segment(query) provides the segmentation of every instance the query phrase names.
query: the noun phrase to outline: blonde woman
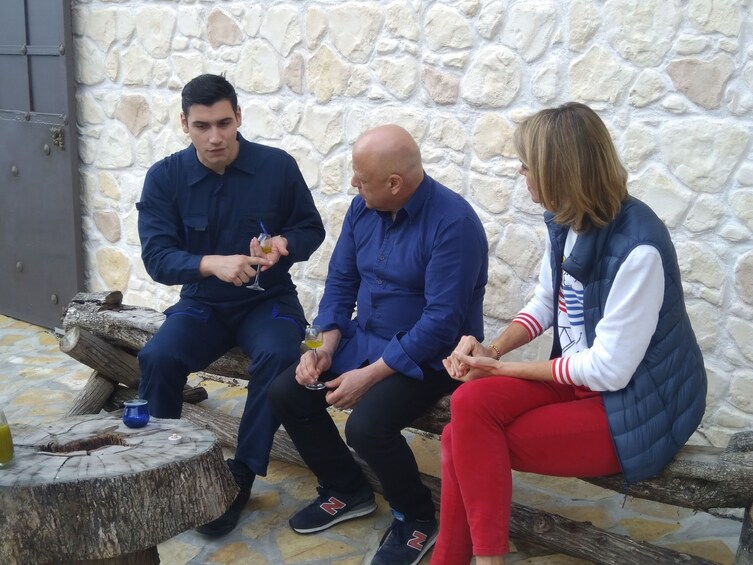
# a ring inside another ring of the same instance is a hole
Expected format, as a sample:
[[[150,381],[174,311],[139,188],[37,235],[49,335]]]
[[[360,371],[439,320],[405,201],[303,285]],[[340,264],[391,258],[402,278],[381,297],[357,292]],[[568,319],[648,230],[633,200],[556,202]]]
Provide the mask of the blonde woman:
[[[696,429],[705,411],[706,378],[702,356],[686,312],[676,254],[667,229],[649,207],[626,193],[626,175],[605,124],[584,104],[572,103],[542,111],[524,121],[513,137],[531,198],[544,207],[548,238],[535,295],[500,336],[484,346],[472,336],[463,337],[444,363],[451,377],[464,382],[451,397],[451,421],[442,435],[442,480],[440,531],[432,559],[432,565],[467,565],[475,555],[477,565],[500,565],[507,554],[512,484],[511,469],[555,476],[594,476],[623,473],[627,485],[659,473]],[[542,334],[552,327],[554,341],[550,359],[530,362],[507,362],[503,356]]]

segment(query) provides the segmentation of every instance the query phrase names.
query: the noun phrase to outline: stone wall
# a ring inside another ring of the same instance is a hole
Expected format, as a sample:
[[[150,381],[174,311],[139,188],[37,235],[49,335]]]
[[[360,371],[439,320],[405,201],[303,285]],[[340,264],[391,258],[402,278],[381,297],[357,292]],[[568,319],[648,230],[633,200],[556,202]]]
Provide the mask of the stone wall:
[[[287,149],[298,161],[327,225],[327,241],[309,262],[296,266],[294,273],[306,311],[314,315],[341,218],[355,192],[350,186],[350,146],[359,133],[372,126],[392,122],[406,127],[419,140],[428,173],[470,199],[481,217],[489,237],[491,256],[486,306],[487,336],[498,333],[530,296],[544,242],[541,210],[529,201],[511,142],[511,133],[524,115],[574,99],[590,104],[608,123],[630,174],[629,191],[650,203],[671,230],[680,260],[690,314],[703,350],[710,379],[707,417],[697,439],[721,445],[732,431],[750,427],[753,420],[753,152],[750,126],[753,115],[753,20],[750,0],[581,0],[337,1],[333,0],[232,2],[200,0],[73,0],[84,231],[88,290],[121,289],[127,302],[163,308],[176,299],[176,289],[153,284],[141,263],[135,206],[147,168],[156,160],[187,145],[179,121],[181,87],[202,72],[224,73],[238,88],[247,138]],[[545,338],[522,353],[526,358],[548,353]]]

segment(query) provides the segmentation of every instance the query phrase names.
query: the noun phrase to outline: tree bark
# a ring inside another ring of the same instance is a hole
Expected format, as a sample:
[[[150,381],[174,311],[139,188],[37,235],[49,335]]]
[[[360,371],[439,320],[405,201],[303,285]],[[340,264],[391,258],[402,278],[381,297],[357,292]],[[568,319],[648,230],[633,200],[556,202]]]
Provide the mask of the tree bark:
[[[111,559],[147,550],[146,558],[158,544],[182,532],[215,519],[223,513],[237,493],[237,487],[224,461],[220,445],[213,434],[186,421],[153,419],[142,429],[129,429],[113,416],[80,416],[41,426],[15,426],[13,430],[16,455],[13,465],[0,473],[0,561],[3,565]],[[174,433],[182,435],[182,443],[170,444],[167,438]]]
[[[112,380],[102,377],[95,369],[92,373],[84,387],[78,394],[65,417],[92,414],[98,414],[117,386]]]
[[[137,358],[133,355],[112,345],[101,338],[82,328],[74,326],[67,330],[60,342],[60,350],[84,364],[98,371],[100,375],[131,388],[138,388],[139,380],[139,367]]]

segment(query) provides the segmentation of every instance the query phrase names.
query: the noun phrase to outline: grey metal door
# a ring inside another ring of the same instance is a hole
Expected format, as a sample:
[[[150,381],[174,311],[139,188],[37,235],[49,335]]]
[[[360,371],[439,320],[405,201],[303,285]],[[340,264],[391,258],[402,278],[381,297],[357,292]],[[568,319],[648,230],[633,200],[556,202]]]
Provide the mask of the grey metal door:
[[[62,310],[76,292],[83,290],[83,277],[79,186],[73,72],[70,0],[0,0],[0,313],[46,327],[60,326]]]

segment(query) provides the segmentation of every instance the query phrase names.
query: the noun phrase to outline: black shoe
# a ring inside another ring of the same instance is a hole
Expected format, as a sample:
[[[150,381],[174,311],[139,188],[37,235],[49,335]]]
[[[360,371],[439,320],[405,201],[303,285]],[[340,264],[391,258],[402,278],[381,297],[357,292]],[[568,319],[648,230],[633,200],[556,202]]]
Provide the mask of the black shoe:
[[[239,492],[225,513],[218,518],[195,529],[200,533],[208,537],[218,537],[226,535],[236,527],[243,509],[250,498],[250,492],[255,476],[244,464],[233,459],[228,459],[226,462],[233,475],[235,481],[239,488]]]
[[[371,561],[371,565],[416,565],[434,544],[438,533],[437,521],[435,519],[429,520],[411,520],[403,521],[396,518],[383,537],[378,550]]]
[[[354,493],[346,494],[322,487],[317,487],[318,498],[310,504],[299,511],[289,519],[289,524],[294,531],[301,534],[313,533],[324,530],[338,523],[373,513],[377,507],[372,490],[367,487]]]

